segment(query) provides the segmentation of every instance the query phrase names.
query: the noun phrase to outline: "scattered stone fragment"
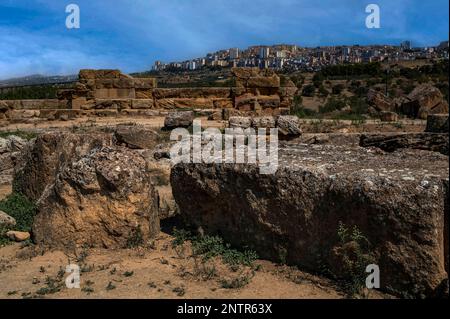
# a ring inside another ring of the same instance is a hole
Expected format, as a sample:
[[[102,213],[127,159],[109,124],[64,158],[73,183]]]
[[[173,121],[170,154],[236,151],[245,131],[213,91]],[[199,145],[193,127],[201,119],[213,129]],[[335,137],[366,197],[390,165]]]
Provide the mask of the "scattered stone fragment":
[[[285,138],[292,138],[300,136],[302,133],[300,126],[299,119],[297,116],[286,115],[282,115],[277,118],[277,126],[280,137],[281,136]]]
[[[26,232],[14,231],[9,231],[5,234],[8,238],[17,242],[22,242],[27,240],[30,239],[30,233]]]
[[[449,114],[432,114],[428,115],[427,120],[426,132],[437,133],[448,133],[449,131]]]
[[[15,219],[4,212],[0,210],[0,227],[13,227],[16,225],[16,221]]]
[[[250,128],[252,121],[250,117],[232,116],[229,119],[229,124],[230,128],[240,128],[245,129]]]
[[[164,122],[164,128],[167,129],[172,129],[180,127],[181,128],[186,128],[192,125],[194,118],[194,113],[191,111],[179,111],[175,112],[172,112],[167,115]]]

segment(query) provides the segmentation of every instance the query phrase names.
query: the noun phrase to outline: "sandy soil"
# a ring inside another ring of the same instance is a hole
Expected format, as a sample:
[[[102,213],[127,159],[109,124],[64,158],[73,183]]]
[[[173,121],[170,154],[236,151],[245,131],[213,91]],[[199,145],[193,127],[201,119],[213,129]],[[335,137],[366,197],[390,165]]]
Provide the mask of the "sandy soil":
[[[188,243],[174,250],[171,244],[173,237],[162,232],[151,247],[125,250],[109,250],[95,249],[70,253],[58,251],[41,252],[37,247],[15,244],[0,248],[0,298],[157,298],[332,298],[332,299],[345,297],[331,281],[308,274],[287,266],[281,266],[265,261],[255,261],[255,268],[241,266],[237,270],[223,264],[219,258],[203,263],[201,257],[193,258]],[[67,289],[64,283],[67,273],[60,273],[61,277],[57,280],[60,269],[64,269],[69,262],[79,264],[82,269],[81,278],[81,289]],[[221,281],[226,280],[230,281],[235,278],[248,278],[250,283],[241,288],[223,288]],[[46,283],[46,277],[54,278],[61,287],[60,291],[53,293],[49,291],[39,294],[39,289],[49,287]],[[77,258],[76,254],[80,256],[87,255],[85,259]],[[372,297],[381,297],[378,293]],[[209,269],[215,269],[214,273]]]
[[[12,190],[12,186],[10,185],[0,185],[0,200],[4,199],[4,198],[10,194]]]

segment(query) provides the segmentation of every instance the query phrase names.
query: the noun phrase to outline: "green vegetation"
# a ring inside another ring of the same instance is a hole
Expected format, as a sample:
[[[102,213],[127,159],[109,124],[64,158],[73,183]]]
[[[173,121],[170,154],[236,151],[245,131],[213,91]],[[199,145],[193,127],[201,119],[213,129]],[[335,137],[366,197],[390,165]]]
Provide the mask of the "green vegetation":
[[[361,76],[369,76],[373,77],[382,75],[383,71],[380,63],[359,63],[357,64],[343,64],[328,66],[322,69],[319,73],[325,78],[333,78],[340,77],[353,78]]]
[[[334,111],[343,109],[346,105],[346,103],[343,99],[339,99],[334,97],[330,97],[325,104],[319,107],[319,112],[322,113],[329,113]]]
[[[313,85],[307,85],[303,88],[302,92],[302,96],[310,97],[314,97],[313,96],[315,92],[315,86]]]
[[[362,290],[365,286],[365,281],[367,276],[366,269],[367,265],[374,263],[374,259],[370,253],[370,244],[368,240],[358,228],[355,224],[351,229],[341,222],[340,222],[337,230],[337,234],[340,244],[341,251],[340,258],[340,266],[341,264],[340,274],[335,276],[341,281],[343,289],[349,296],[353,297],[361,294]]]
[[[14,192],[4,199],[0,201],[0,209],[15,219],[17,223],[13,230],[24,231],[30,231],[32,226],[33,220],[36,210],[35,206],[27,197],[22,194]]]
[[[6,138],[10,136],[14,135],[27,140],[30,140],[37,137],[37,134],[33,132],[29,132],[21,130],[17,130],[15,131],[0,131],[0,138]]]
[[[337,84],[332,87],[332,94],[338,95],[342,93],[345,88],[346,87],[342,84]]]
[[[128,248],[134,248],[140,246],[144,243],[142,232],[140,228],[141,227],[138,227],[134,229],[133,230],[129,235],[126,246]]]
[[[211,258],[221,256],[224,263],[231,265],[239,265],[252,266],[253,262],[258,258],[257,254],[251,250],[244,250],[243,252],[232,248],[230,244],[224,243],[223,239],[218,236],[192,236],[189,231],[175,229],[173,234],[175,238],[172,243],[173,247],[181,245],[186,241],[190,240],[192,244],[192,251],[195,256],[202,256],[203,260],[207,260]]]
[[[70,88],[72,84],[50,84],[46,85],[41,85],[18,87],[0,90],[0,100],[11,100],[34,99],[56,99],[58,90],[66,88]]]
[[[243,275],[236,278],[234,278],[230,280],[223,279],[221,282],[221,284],[222,288],[227,289],[238,289],[243,287],[249,284],[251,279],[252,279],[251,276],[247,275]]]

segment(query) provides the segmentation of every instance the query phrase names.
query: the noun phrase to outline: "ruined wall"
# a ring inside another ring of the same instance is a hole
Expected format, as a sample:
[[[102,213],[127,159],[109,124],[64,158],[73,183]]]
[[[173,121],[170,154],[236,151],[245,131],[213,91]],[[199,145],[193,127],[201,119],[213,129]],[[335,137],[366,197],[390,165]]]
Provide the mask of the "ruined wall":
[[[225,119],[223,114],[232,115],[276,115],[288,113],[297,89],[290,80],[281,84],[280,77],[270,70],[261,70],[257,68],[236,68],[231,71],[236,79],[236,87],[206,88],[157,88],[156,78],[134,78],[117,70],[81,70],[79,74],[79,80],[72,89],[65,89],[58,92],[58,100],[26,101],[15,101],[10,105],[3,107],[3,118],[16,121],[23,119],[37,118],[50,120],[57,119],[70,119],[75,117],[91,115],[96,116],[139,115],[148,116],[155,115],[159,111],[167,112],[172,110],[187,109],[197,110],[218,120]],[[27,112],[19,111],[26,108]]]

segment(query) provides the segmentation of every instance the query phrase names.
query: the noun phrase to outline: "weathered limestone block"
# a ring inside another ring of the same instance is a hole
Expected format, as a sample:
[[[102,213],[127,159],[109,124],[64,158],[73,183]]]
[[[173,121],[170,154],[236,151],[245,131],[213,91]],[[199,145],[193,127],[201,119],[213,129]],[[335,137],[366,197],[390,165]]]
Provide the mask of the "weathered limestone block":
[[[93,108],[91,103],[87,104],[85,108],[86,109],[94,109],[98,110],[105,109],[117,110],[130,109],[132,106],[132,101],[134,100],[128,99],[95,99],[93,103]]]
[[[79,71],[79,79],[82,80],[88,80],[105,79],[126,78],[130,78],[130,76],[124,74],[119,70],[110,70],[106,69],[98,70],[88,69],[84,69]]]
[[[136,99],[153,99],[153,89],[135,89],[135,91]]]
[[[115,88],[107,89],[109,88],[106,88],[102,89],[96,89],[94,92],[94,97],[97,99],[128,99],[126,98],[134,99],[135,97],[135,90],[134,88],[130,89],[121,89]]]
[[[302,130],[301,130],[299,118],[296,116],[284,115],[282,115],[277,117],[277,126],[279,135],[283,138],[294,138],[299,136],[302,134]]]
[[[159,88],[153,90],[155,99],[178,98],[230,98],[232,93],[231,88]]]
[[[149,109],[153,108],[153,99],[133,99],[132,102],[132,108],[135,109]]]
[[[157,83],[155,78],[134,78],[133,80],[134,84],[133,87],[137,89],[152,89],[157,87]]]
[[[386,122],[397,122],[398,120],[398,114],[394,112],[387,111],[384,111],[380,112],[380,117],[381,121]]]
[[[219,235],[236,247],[245,246],[256,251],[260,257],[296,265],[304,269],[314,271],[333,262],[333,250],[341,244],[338,234],[339,222],[351,228],[356,226],[367,239],[370,247],[368,251],[380,269],[381,288],[390,292],[401,291],[414,296],[434,296],[437,288],[448,278],[445,266],[444,238],[448,238],[448,229],[444,225],[444,204],[445,194],[441,179],[448,179],[448,158],[442,154],[413,150],[400,150],[394,153],[381,154],[369,149],[343,147],[331,145],[292,145],[279,150],[279,170],[273,175],[261,174],[257,165],[209,164],[178,164],[172,168],[171,181],[173,193],[183,219],[194,228],[202,228],[205,234]]]
[[[187,128],[193,124],[194,116],[194,112],[190,111],[180,111],[176,112],[172,112],[168,114],[165,118],[164,123],[164,128],[168,130],[168,129],[172,129],[176,128],[181,127]]]
[[[403,148],[426,150],[435,152],[439,152],[445,155],[449,155],[449,138],[448,134],[420,133],[403,133],[401,134],[365,134],[361,135],[360,146],[365,147],[377,147],[385,151],[390,152]]]
[[[107,148],[94,149],[85,156],[69,163],[58,172],[54,184],[47,189],[39,200],[37,206],[37,213],[33,225],[33,234],[35,242],[42,245],[66,249],[72,247],[125,248],[139,240],[143,243],[159,234],[158,198],[152,184],[145,160],[137,153],[124,148]]]
[[[214,104],[213,99],[207,98],[165,98],[163,99],[157,99],[156,104],[157,108],[168,109],[172,109],[183,108],[181,109],[190,108],[192,109],[197,108],[201,108],[210,109],[214,108]]]
[[[118,125],[115,131],[114,136],[115,142],[119,145],[123,145],[131,149],[153,149],[157,145],[161,143],[162,138],[160,134],[154,130],[148,129],[142,126],[134,125]]]
[[[433,86],[428,84],[422,84],[414,89],[407,97],[409,101],[401,105],[402,112],[407,115],[414,118],[426,119],[429,114],[449,113],[448,103],[444,98],[440,90]]]
[[[252,127],[257,128],[275,128],[276,126],[276,121],[274,117],[270,116],[263,116],[259,117],[256,117],[252,118]]]
[[[367,102],[379,112],[384,111],[392,111],[395,109],[395,105],[393,101],[381,92],[371,89],[370,89],[367,94]]]
[[[32,200],[37,200],[42,194],[45,188],[50,184],[54,183],[56,176],[60,169],[69,163],[89,153],[92,149],[104,146],[112,145],[112,135],[95,133],[87,134],[74,134],[68,133],[57,132],[40,134],[35,141],[24,153],[24,162],[23,167],[19,168],[14,178],[14,183],[16,190],[22,193]]]
[[[222,109],[225,108],[233,108],[234,106],[233,100],[229,98],[216,98],[218,99],[213,99],[213,102],[214,108]]]
[[[250,128],[252,123],[252,119],[250,117],[232,116],[229,119],[229,127],[232,128],[241,128],[243,129]]]

